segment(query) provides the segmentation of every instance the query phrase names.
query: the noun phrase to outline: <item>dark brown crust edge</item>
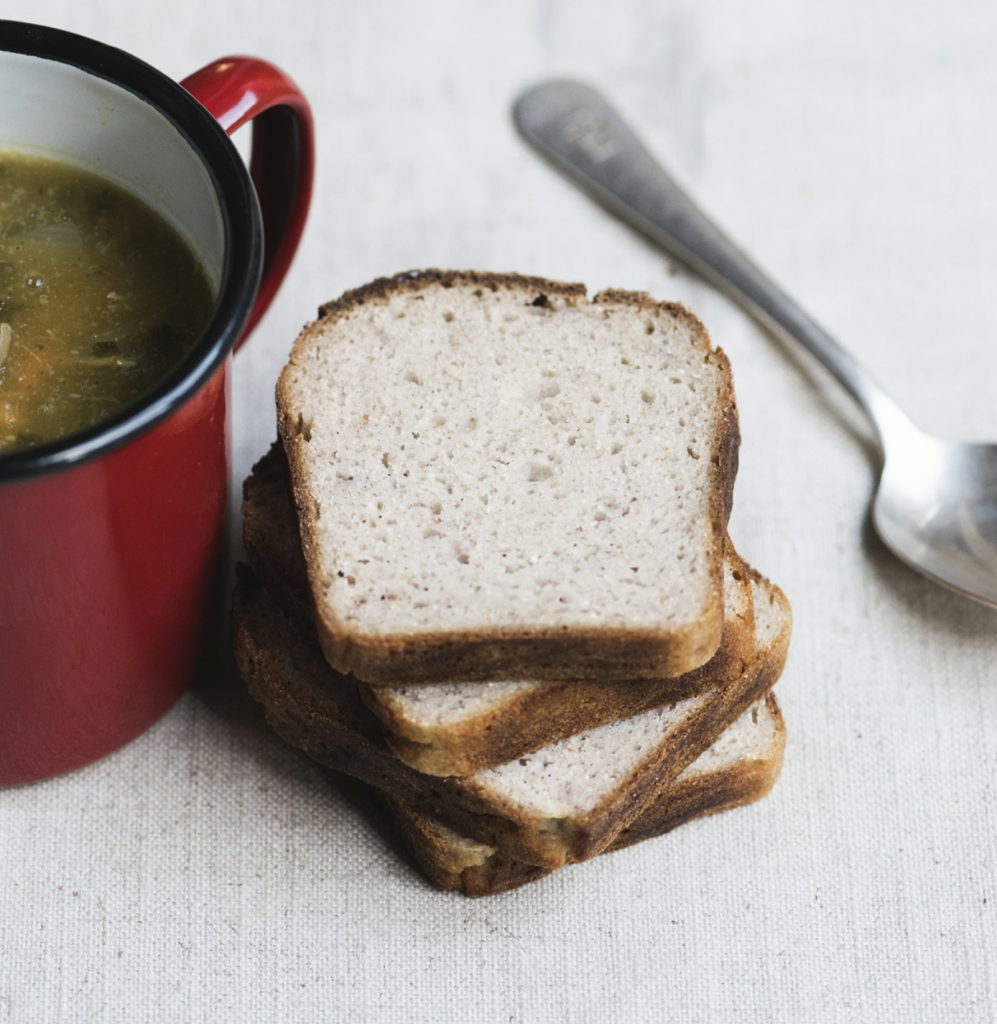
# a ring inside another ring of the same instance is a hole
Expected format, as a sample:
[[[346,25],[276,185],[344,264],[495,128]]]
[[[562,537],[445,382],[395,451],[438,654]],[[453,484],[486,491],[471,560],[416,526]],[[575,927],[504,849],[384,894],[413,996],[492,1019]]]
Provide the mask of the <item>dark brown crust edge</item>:
[[[691,821],[757,802],[767,796],[776,783],[782,768],[785,745],[784,721],[774,692],[765,696],[766,705],[775,722],[776,742],[764,757],[748,759],[727,768],[688,780],[680,778],[658,795],[627,829],[622,831],[604,853],[616,851],[665,834]],[[437,888],[444,891],[456,891],[471,897],[495,895],[515,889],[551,874],[551,870],[520,862],[494,851],[477,862],[462,864],[454,857],[451,843],[438,831],[431,820],[391,797],[385,797],[410,856],[424,876]]]
[[[755,656],[754,622],[748,569],[731,547],[730,552],[750,592],[743,620],[734,615],[725,616],[723,639],[717,652],[705,665],[675,678],[660,680],[635,679],[605,682],[585,680],[549,681],[513,696],[504,711],[485,720],[476,717],[457,727],[421,736],[395,707],[381,687],[360,686],[360,695],[386,728],[386,741],[398,758],[417,769],[431,775],[468,775],[532,752],[556,740],[692,696],[735,681],[747,670],[749,660]]]
[[[744,710],[775,683],[782,669],[789,640],[789,622],[778,639],[737,682],[717,689],[708,708],[702,709],[660,748],[656,747],[620,783],[611,795],[581,817],[549,821],[526,814],[480,790],[473,779],[429,777],[403,764],[386,749],[379,724],[344,678],[336,685],[325,685],[326,666],[315,646],[270,598],[247,569],[241,574],[233,600],[234,648],[239,669],[251,693],[264,707],[271,725],[285,740],[306,751],[317,761],[384,790],[460,833],[499,847],[514,859],[544,867],[558,867],[570,860],[585,860],[600,853],[635,819],[655,793],[671,782]],[[777,587],[773,597],[786,602]]]
[[[726,354],[712,347],[706,328],[684,305],[658,301],[645,293],[608,289],[597,293],[592,304],[627,304],[677,317],[690,327],[707,360],[719,366],[726,385],[718,403],[711,462],[714,481],[710,511],[712,531],[714,578],[699,630],[644,631],[566,628],[562,629],[424,633],[391,637],[358,635],[323,617],[319,637],[327,659],[335,667],[373,685],[520,678],[555,680],[563,678],[569,658],[573,678],[594,680],[674,677],[706,663],[720,643],[722,631],[722,543],[732,506],[740,437],[732,377]],[[555,295],[574,305],[586,302],[586,286],[518,274],[426,269],[378,279],[320,307],[318,320],[306,325],[292,347],[290,365],[320,328],[369,302],[383,302],[395,295],[437,285],[446,288],[462,286],[536,292],[538,297]],[[301,455],[303,440],[287,394],[286,368],[277,383],[278,430],[287,455],[313,591],[322,588],[316,566],[307,556],[313,544],[313,529]]]
[[[433,775],[467,775],[533,751],[557,739],[687,697],[742,675],[754,650],[754,623],[749,570],[728,540],[726,554],[748,595],[743,620],[725,611],[724,636],[718,651],[705,665],[674,679],[603,682],[570,680],[545,683],[513,698],[504,714],[470,720],[462,728],[442,730],[428,735],[414,729],[391,701],[390,688],[358,684],[359,695],[384,725],[386,742],[401,760],[418,770]],[[286,464],[279,444],[275,444],[257,463],[244,483],[243,518],[244,540],[249,563],[269,593],[285,611],[301,616],[303,628],[314,629],[313,611],[293,504],[287,493]]]
[[[788,601],[778,587],[765,580],[772,600],[780,606],[784,615],[784,627],[768,648],[760,648],[756,661],[737,681],[719,687],[709,705],[684,723],[670,743],[666,755],[653,755],[634,767],[626,779],[620,781],[613,794],[583,816],[561,823],[564,833],[560,841],[566,845],[569,861],[584,861],[596,856],[613,843],[618,835],[632,824],[659,791],[669,785],[753,703],[771,690],[782,674],[788,652],[792,628],[791,612]],[[496,807],[497,814],[504,815],[506,808]],[[543,843],[537,843],[537,853],[544,849]],[[520,859],[533,860],[532,853]],[[759,580],[764,580],[761,574],[754,573]]]

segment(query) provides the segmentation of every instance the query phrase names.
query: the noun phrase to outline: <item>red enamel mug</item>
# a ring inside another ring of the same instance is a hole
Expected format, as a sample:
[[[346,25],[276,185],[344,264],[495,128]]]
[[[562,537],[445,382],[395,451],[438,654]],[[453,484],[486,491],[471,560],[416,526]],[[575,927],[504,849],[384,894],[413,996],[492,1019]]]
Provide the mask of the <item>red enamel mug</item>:
[[[314,159],[312,118],[307,101],[291,80],[275,66],[253,58],[231,57],[217,61],[178,84],[136,58],[98,42],[50,28],[0,21],[0,93],[13,101],[0,105],[0,147],[65,159],[126,187],[167,218],[197,253],[216,291],[213,314],[201,337],[179,366],[143,400],[103,423],[62,440],[0,457],[0,785],[10,786],[65,773],[102,757],[141,734],[173,705],[192,682],[211,624],[226,514],[230,442],[230,379],[232,354],[266,309],[285,275],[304,227],[310,199]],[[249,170],[227,134],[253,121]]]

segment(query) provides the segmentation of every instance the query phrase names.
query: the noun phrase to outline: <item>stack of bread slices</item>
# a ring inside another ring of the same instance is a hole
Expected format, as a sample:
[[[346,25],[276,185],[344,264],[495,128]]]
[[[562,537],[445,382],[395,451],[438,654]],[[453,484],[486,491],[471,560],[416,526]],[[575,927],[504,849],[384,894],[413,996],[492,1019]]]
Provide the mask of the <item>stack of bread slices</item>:
[[[730,366],[691,312],[640,293],[607,290],[588,300],[584,287],[513,275],[423,270],[373,282],[322,308],[297,339],[277,387],[278,441],[244,484],[243,521],[248,564],[240,573],[233,604],[235,651],[241,674],[278,734],[322,763],[364,781],[386,802],[414,859],[434,885],[476,896],[501,892],[559,868],[670,830],[693,818],[757,800],[769,791],[781,768],[785,728],[771,689],[783,669],[791,628],[791,609],[779,588],[741,561],[727,534],[740,439]]]

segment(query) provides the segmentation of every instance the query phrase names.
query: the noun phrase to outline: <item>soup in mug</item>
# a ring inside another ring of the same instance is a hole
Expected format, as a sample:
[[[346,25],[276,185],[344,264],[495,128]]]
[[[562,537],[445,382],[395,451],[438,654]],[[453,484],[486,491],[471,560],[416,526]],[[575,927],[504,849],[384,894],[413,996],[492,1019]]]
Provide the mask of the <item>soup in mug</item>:
[[[25,155],[0,152],[0,455],[59,439],[109,418],[143,396],[172,370],[196,341],[211,315],[214,295],[205,273],[189,247],[167,222],[136,197],[110,182],[69,165]]]

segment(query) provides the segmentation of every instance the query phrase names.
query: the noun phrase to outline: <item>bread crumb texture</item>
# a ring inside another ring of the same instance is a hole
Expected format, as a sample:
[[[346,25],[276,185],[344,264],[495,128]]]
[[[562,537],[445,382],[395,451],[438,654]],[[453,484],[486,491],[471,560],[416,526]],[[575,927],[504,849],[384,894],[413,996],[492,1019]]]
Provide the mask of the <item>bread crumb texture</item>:
[[[527,681],[501,681],[441,683],[430,686],[411,685],[387,688],[384,692],[377,691],[374,698],[390,705],[418,727],[425,729],[444,729],[499,713],[520,695],[534,690],[538,684]]]
[[[480,772],[472,779],[482,792],[500,794],[504,802],[525,808],[528,812],[554,820],[568,819],[591,811],[629,781],[646,761],[657,762],[656,750],[686,723],[708,706],[711,694],[704,694],[568,737],[506,764]]]
[[[614,291],[589,302],[570,285],[560,292],[537,290],[441,280],[345,303],[304,330],[279,387],[285,439],[293,428],[297,473],[309,507],[300,508],[312,548],[323,556],[311,585],[336,620],[357,634],[415,634],[439,617],[450,630],[515,628],[524,621],[556,631],[594,625],[668,629],[694,619],[711,590],[722,529],[714,509],[724,416],[731,417],[733,397],[726,358],[711,348],[703,327],[684,308]]]

